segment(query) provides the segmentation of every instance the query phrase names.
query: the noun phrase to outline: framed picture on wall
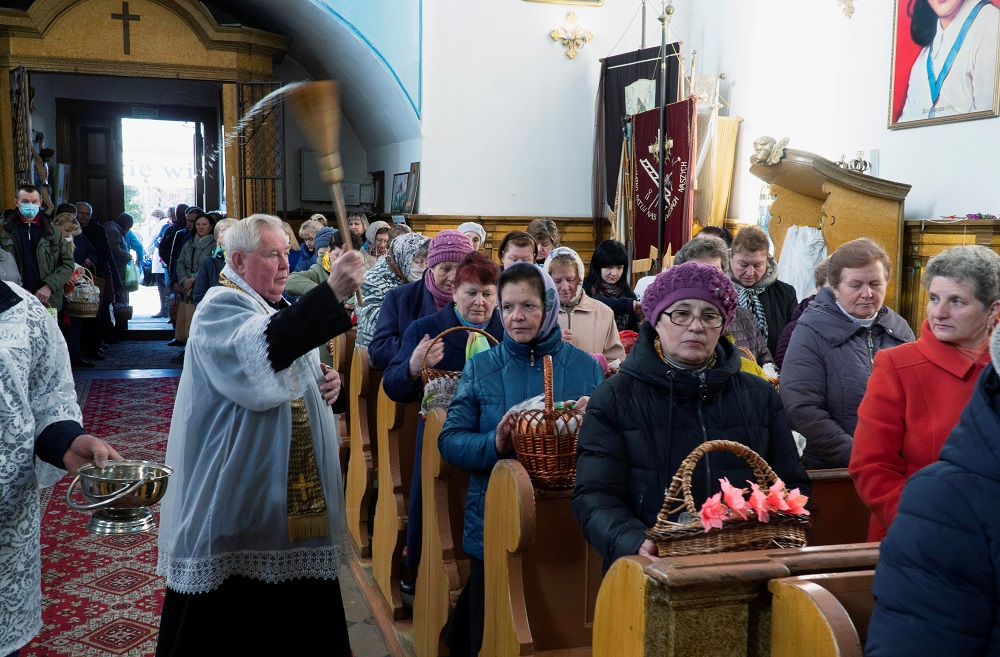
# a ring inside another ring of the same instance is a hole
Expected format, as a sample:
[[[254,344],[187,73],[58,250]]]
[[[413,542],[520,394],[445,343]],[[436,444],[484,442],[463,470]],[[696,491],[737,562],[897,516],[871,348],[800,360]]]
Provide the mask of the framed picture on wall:
[[[419,181],[419,162],[413,162],[411,165],[407,181],[407,186],[406,195],[403,207],[403,213],[408,214],[415,213],[416,203]]]
[[[391,195],[391,201],[390,212],[395,213],[402,212],[406,198],[407,192],[407,180],[410,173],[398,173],[393,175],[393,183]]]
[[[997,116],[1000,102],[998,42],[1000,38],[1000,0],[893,0],[895,9],[890,102],[888,127],[892,129],[916,127]]]

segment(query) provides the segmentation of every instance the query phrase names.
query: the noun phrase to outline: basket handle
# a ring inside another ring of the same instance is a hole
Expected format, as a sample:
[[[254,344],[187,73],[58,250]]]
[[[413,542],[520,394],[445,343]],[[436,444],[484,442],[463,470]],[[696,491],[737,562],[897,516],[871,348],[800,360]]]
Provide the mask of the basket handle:
[[[543,386],[545,411],[550,414],[554,412],[553,372],[552,358],[550,354],[546,354],[543,358]]]
[[[729,451],[744,459],[754,472],[758,485],[768,487],[776,481],[777,477],[773,470],[761,456],[745,445],[734,441],[722,440],[706,441],[693,450],[682,462],[673,478],[669,489],[665,497],[661,513],[666,517],[681,507],[669,508],[671,502],[683,501],[683,506],[693,518],[698,512],[695,506],[691,489],[691,476],[699,460],[708,453],[716,451]],[[678,492],[682,492],[682,498],[677,497]]]
[[[484,330],[478,328],[461,325],[444,330],[432,339],[424,353],[421,359],[421,371],[426,370],[426,360],[427,354],[432,346],[446,335],[456,331],[464,331],[477,333],[486,337],[493,347],[499,343],[496,338]]]

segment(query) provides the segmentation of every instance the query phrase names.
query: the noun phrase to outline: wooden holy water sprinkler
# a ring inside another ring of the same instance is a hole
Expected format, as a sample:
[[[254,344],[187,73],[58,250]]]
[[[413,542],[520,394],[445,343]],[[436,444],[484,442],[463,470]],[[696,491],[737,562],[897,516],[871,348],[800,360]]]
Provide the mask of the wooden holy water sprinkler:
[[[344,173],[339,152],[339,84],[331,79],[302,84],[290,90],[284,98],[306,133],[307,140],[317,154],[318,174],[321,180],[330,186],[338,228],[345,246],[352,245],[342,187]],[[356,293],[357,307],[363,305],[359,289]]]

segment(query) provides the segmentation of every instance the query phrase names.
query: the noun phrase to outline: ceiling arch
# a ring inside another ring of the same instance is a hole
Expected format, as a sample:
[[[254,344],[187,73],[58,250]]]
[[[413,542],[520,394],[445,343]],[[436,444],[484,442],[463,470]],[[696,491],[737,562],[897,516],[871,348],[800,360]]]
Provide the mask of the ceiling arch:
[[[269,0],[211,0],[210,5],[221,9],[246,25],[263,28],[283,35],[292,40],[288,53],[316,79],[335,79],[340,83],[343,113],[366,149],[420,138],[421,89],[420,70],[420,0],[391,0],[396,10],[392,21],[385,21],[389,1],[367,0],[364,4],[342,0],[290,0],[280,3]],[[411,15],[399,15],[399,8],[404,4]],[[399,43],[407,44],[404,51]]]

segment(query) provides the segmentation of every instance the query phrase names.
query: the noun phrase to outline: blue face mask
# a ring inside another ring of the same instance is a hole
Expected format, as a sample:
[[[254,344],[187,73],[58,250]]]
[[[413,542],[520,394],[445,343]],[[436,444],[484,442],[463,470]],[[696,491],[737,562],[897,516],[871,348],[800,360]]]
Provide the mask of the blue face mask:
[[[35,217],[38,215],[40,208],[40,204],[26,203],[20,203],[20,212],[23,217],[30,219]]]

